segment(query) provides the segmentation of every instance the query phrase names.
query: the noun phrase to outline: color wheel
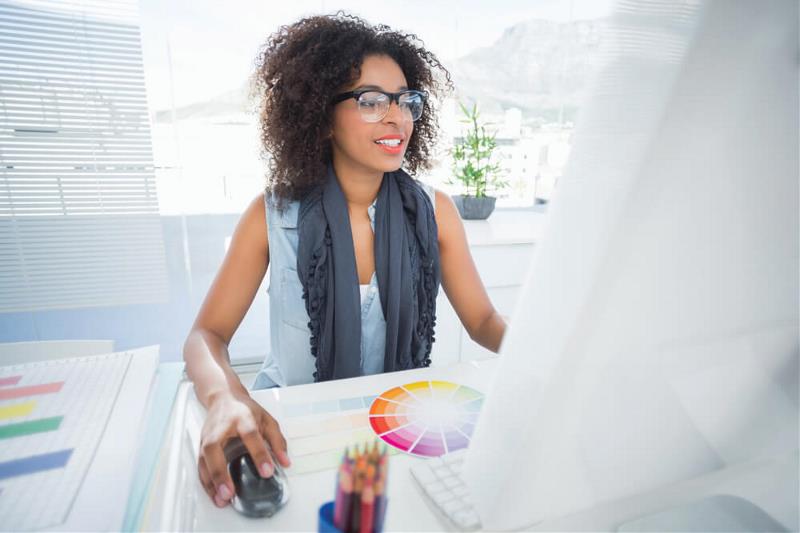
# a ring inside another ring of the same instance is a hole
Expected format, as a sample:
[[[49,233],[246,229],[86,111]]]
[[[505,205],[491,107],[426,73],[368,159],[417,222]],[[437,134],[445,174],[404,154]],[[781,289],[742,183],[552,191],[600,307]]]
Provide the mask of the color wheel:
[[[377,436],[392,447],[413,455],[428,457],[437,457],[468,446],[483,400],[483,394],[472,388],[446,381],[418,381],[387,390],[372,402],[369,412],[370,425]]]

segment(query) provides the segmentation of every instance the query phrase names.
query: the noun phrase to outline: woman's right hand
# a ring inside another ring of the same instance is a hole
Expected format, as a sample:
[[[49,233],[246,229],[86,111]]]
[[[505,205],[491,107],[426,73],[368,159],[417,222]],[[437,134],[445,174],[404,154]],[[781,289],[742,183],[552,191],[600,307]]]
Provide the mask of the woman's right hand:
[[[280,464],[287,468],[290,464],[286,443],[276,420],[262,407],[247,395],[236,395],[227,391],[212,397],[209,402],[205,421],[201,433],[198,467],[200,480],[206,492],[218,507],[223,507],[228,504],[234,493],[234,488],[224,453],[224,446],[232,438],[239,437],[247,448],[262,477],[270,477],[274,471],[272,457],[267,448],[266,441]]]

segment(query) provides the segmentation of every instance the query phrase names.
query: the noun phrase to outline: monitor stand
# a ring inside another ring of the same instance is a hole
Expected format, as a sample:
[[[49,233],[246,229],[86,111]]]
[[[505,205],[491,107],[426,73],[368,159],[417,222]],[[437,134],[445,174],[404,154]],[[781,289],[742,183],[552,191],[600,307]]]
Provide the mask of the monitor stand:
[[[617,531],[622,532],[663,532],[670,531],[693,532],[781,532],[789,531],[760,507],[743,498],[729,495],[715,495],[634,519],[621,524]]]

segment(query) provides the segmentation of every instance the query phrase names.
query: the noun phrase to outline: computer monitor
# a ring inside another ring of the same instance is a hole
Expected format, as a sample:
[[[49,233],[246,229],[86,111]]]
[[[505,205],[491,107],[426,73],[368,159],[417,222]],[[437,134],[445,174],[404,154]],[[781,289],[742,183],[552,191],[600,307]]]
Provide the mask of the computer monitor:
[[[571,158],[551,204],[547,229],[534,254],[531,269],[500,352],[499,364],[465,459],[463,474],[485,530],[518,528],[681,481],[756,457],[797,449],[798,417],[798,3],[792,0],[683,2],[663,1],[619,2],[610,21],[594,89],[577,125]]]

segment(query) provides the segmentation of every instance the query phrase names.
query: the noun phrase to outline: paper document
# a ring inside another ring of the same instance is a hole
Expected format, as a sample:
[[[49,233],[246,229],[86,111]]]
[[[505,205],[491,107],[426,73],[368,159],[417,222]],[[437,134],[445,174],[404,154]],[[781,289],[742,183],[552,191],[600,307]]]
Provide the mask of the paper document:
[[[115,410],[133,367],[141,367],[144,360],[135,362],[136,352],[122,352],[105,355],[38,362],[22,365],[0,367],[0,530],[69,529],[73,511],[102,450],[101,442],[108,437],[108,428],[113,418],[126,415]],[[137,401],[143,403],[147,396],[152,375],[137,369],[138,381]],[[147,366],[154,370],[157,357],[157,348],[155,360],[150,353]],[[113,471],[116,465],[105,465],[105,471]],[[134,426],[138,419],[128,419],[127,425]],[[135,450],[126,450],[123,444],[123,452],[131,456]],[[114,506],[114,501],[105,500],[103,505]],[[114,479],[117,483],[125,479],[123,475]],[[92,522],[84,521],[82,525],[91,526]]]

